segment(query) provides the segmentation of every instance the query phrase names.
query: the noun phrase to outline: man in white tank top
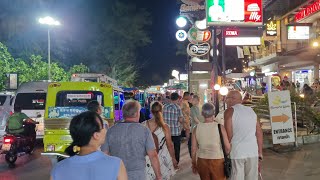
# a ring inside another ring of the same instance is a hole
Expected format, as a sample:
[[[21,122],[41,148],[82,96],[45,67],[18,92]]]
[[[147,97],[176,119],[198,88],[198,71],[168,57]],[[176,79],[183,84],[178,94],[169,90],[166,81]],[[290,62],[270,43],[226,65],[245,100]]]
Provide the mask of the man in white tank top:
[[[231,144],[231,151],[230,156],[232,160],[232,165],[231,180],[258,180],[258,172],[259,160],[262,160],[263,156],[262,157],[263,135],[262,130],[260,124],[257,120],[257,116],[255,112],[250,107],[242,106],[242,97],[239,91],[230,91],[226,98],[226,102],[229,108],[225,111],[224,116],[224,123],[228,136],[229,140]]]

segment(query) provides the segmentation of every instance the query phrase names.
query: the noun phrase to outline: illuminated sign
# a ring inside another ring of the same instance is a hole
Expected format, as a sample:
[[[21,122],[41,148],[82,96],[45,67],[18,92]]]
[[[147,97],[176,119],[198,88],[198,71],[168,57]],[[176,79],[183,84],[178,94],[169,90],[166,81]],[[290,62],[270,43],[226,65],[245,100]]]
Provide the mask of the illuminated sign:
[[[225,32],[225,36],[238,36],[238,31],[236,30],[226,30]]]
[[[303,8],[303,10],[299,11],[295,16],[295,21],[297,22],[311,15],[320,10],[320,0],[318,0],[312,4],[308,6]]]
[[[186,31],[182,30],[178,30],[176,33],[176,39],[179,41],[185,41],[187,39],[187,35]]]
[[[267,26],[266,29],[266,36],[277,36],[277,21],[270,21],[265,25]]]
[[[188,45],[187,52],[190,56],[203,56],[209,53],[210,49],[210,45],[208,43],[198,44],[191,44],[191,43]]]
[[[308,26],[288,26],[288,39],[299,40],[299,39],[301,40],[305,39],[309,39],[310,29],[310,27]]]
[[[219,26],[261,26],[263,21],[263,17],[262,0],[207,0],[206,5],[206,11],[207,23],[208,25]]]
[[[261,38],[259,37],[226,37],[225,40],[225,45],[230,46],[254,46],[261,45]]]
[[[208,41],[211,37],[211,32],[209,30],[203,31],[201,31],[194,27],[193,27],[189,29],[188,34],[188,40],[193,43],[204,42]]]

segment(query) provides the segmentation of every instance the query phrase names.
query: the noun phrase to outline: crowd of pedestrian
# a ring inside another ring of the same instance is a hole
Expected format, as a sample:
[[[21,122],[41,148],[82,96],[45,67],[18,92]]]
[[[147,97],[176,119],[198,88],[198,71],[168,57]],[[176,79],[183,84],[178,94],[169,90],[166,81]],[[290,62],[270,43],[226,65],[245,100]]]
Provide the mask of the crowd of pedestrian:
[[[130,100],[125,103],[122,109],[124,120],[109,126],[107,122],[100,117],[101,111],[101,105],[95,101],[88,104],[88,111],[75,116],[70,123],[70,133],[73,141],[66,151],[71,157],[60,162],[52,169],[51,180],[70,179],[84,179],[155,180],[170,180],[179,169],[180,155],[180,148],[183,135],[188,142],[188,147],[190,155],[190,166],[193,172],[199,175],[202,180],[223,180],[227,178],[241,180],[257,180],[259,164],[263,157],[262,152],[262,131],[256,115],[250,107],[243,106],[241,94],[237,91],[230,91],[226,98],[228,109],[216,116],[214,104],[206,103],[200,108],[200,97],[186,91],[181,98],[178,93],[168,93],[164,96],[159,96],[150,101],[151,118],[139,124],[141,106],[138,101]],[[231,169],[228,174],[226,165],[230,157]]]

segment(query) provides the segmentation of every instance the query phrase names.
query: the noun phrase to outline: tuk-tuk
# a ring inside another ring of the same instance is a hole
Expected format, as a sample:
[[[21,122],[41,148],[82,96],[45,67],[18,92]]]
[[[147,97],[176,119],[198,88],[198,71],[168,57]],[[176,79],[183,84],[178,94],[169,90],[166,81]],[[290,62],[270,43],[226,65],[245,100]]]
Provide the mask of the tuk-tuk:
[[[73,117],[87,110],[87,105],[90,101],[95,100],[101,104],[103,112],[101,116],[111,124],[114,124],[114,98],[113,89],[111,85],[105,83],[89,82],[59,82],[55,83],[50,83],[48,87],[47,97],[44,120],[44,132],[45,132],[43,140],[44,146],[44,151],[42,155],[48,156],[54,164],[59,157],[69,157],[64,152],[67,147],[71,144],[72,140],[69,130],[69,125],[72,118]]]

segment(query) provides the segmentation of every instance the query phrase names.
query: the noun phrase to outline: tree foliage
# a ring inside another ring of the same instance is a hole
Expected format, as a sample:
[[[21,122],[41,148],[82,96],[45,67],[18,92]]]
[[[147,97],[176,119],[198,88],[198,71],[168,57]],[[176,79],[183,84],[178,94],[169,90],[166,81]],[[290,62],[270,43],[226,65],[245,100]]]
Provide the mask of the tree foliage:
[[[0,43],[0,70],[1,74],[0,79],[0,90],[3,90],[5,88],[4,85],[6,78],[5,79],[7,73],[17,73],[20,83],[32,81],[44,80],[48,80],[48,63],[42,60],[42,57],[39,55],[31,55],[28,61],[19,58],[15,60],[8,51],[7,47],[4,44]],[[67,71],[63,68],[56,62],[52,62],[50,65],[51,73],[51,79],[54,81],[69,81],[72,73],[82,73],[89,72],[89,68],[82,64],[73,66],[69,69]]]

